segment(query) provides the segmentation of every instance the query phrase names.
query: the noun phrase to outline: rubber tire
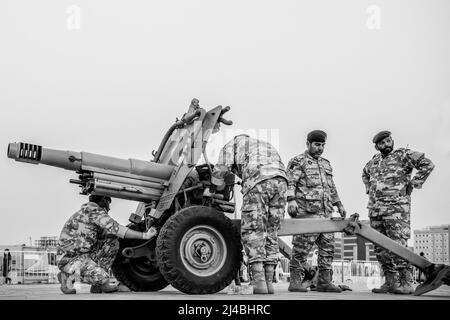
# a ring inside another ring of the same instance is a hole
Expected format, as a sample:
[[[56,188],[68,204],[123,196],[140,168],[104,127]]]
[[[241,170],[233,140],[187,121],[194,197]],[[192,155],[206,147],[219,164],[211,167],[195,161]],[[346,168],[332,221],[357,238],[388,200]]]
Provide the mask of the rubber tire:
[[[160,271],[164,277],[173,287],[186,294],[210,294],[218,292],[222,290],[229,285],[238,273],[242,259],[242,245],[240,239],[240,233],[233,224],[231,220],[222,213],[211,207],[199,206],[192,206],[183,209],[171,216],[166,222],[162,228],[157,238],[156,249],[156,253]],[[215,228],[224,238],[227,249],[227,256],[224,264],[219,271],[209,276],[199,276],[194,274],[183,264],[180,251],[181,241],[186,232],[196,225],[207,225]]]
[[[140,272],[139,268],[136,267],[138,263],[144,263],[143,261],[144,257],[133,259],[126,259],[121,253],[124,248],[131,246],[136,246],[143,242],[141,240],[127,239],[119,239],[120,244],[120,248],[115,260],[111,268],[114,275],[117,280],[126,286],[132,291],[140,292],[157,291],[161,290],[168,286],[169,284],[160,272],[157,265],[153,268],[149,268],[149,272]],[[127,226],[134,230],[143,231],[143,226],[132,224]],[[149,244],[156,246],[156,239]]]

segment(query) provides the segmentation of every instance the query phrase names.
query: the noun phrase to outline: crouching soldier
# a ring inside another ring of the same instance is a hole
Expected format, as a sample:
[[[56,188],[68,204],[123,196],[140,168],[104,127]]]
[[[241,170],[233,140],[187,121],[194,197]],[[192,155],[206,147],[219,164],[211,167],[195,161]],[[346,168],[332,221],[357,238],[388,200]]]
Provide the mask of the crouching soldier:
[[[91,284],[90,293],[108,293],[118,291],[118,284],[110,280],[110,270],[113,262],[119,249],[119,243],[118,238],[137,239],[149,239],[157,233],[152,228],[148,231],[144,233],[135,231],[121,225],[108,215],[110,208],[111,198],[106,196],[90,195],[88,203],[82,205],[80,210],[73,214],[65,224],[61,232],[57,248],[57,265],[61,272],[57,275],[61,285],[61,291],[66,294],[75,294],[76,290],[72,287],[76,277],[78,277],[82,283],[87,283]]]
[[[285,213],[287,182],[285,168],[277,151],[270,143],[252,138],[247,135],[238,135],[224,146],[219,157],[218,164],[214,167],[213,178],[218,179],[217,185],[224,185],[223,178],[228,171],[235,173],[242,181],[243,204],[241,210],[241,237],[243,246],[247,256],[254,294],[273,294],[274,290],[272,282],[275,268],[277,264],[279,251],[277,234]]]

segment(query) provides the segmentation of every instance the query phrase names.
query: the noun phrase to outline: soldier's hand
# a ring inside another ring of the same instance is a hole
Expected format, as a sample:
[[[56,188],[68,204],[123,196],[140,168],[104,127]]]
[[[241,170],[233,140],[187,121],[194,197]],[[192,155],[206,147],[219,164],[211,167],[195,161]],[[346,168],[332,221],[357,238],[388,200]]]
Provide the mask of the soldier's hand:
[[[212,197],[212,194],[209,188],[210,187],[206,187],[204,190],[203,195],[205,197]]]
[[[298,205],[296,201],[294,200],[290,200],[288,204],[288,212],[289,216],[293,218],[297,216],[298,210]]]
[[[148,240],[152,238],[157,235],[157,230],[153,227],[152,226],[149,230],[143,233],[143,238],[144,240]]]

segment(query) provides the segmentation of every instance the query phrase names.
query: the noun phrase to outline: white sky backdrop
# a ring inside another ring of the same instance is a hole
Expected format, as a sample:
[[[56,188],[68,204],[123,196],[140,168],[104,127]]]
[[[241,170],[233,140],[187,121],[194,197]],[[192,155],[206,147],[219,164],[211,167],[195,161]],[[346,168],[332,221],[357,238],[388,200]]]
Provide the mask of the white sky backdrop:
[[[191,99],[197,97],[202,107],[208,109],[220,104],[233,107],[226,117],[234,121],[233,129],[279,130],[278,148],[285,164],[295,155],[305,150],[305,135],[312,129],[324,129],[329,136],[324,156],[332,162],[340,196],[349,213],[358,212],[367,219],[367,199],[361,179],[362,168],[375,152],[371,139],[378,130],[391,129],[397,147],[409,145],[412,149],[425,152],[437,166],[422,190],[413,192],[412,228],[416,229],[431,225],[449,224],[450,138],[450,2],[446,0],[414,1],[343,0],[339,1],[89,1],[31,1],[5,0],[0,5],[0,145],[4,152],[0,160],[0,244],[29,243],[29,238],[58,235],[64,222],[86,200],[68,180],[77,176],[61,169],[14,162],[6,156],[7,143],[21,141],[39,144],[49,148],[91,152],[126,158],[150,159],[169,126],[186,111]],[[111,215],[124,225],[137,204],[121,200],[113,200]],[[71,4],[81,8],[80,29],[72,30],[66,26],[72,14],[65,12]],[[381,11],[380,29],[372,30],[366,25],[371,16],[366,9],[375,4]]]

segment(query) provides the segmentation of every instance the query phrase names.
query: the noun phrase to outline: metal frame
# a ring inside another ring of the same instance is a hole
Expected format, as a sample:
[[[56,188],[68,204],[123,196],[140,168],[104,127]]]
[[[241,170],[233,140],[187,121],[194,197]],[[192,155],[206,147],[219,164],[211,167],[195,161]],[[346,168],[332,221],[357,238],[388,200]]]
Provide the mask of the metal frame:
[[[425,293],[436,289],[443,284],[450,285],[450,266],[441,264],[437,265],[418,255],[384,235],[373,229],[367,224],[360,221],[357,212],[348,219],[341,218],[323,219],[286,219],[282,222],[277,236],[284,236],[314,233],[329,233],[342,232],[353,235],[357,235],[389,251],[402,258],[423,271],[427,276],[426,281],[418,286],[413,295],[421,295]],[[290,257],[292,251],[283,240],[279,239],[280,252]]]

